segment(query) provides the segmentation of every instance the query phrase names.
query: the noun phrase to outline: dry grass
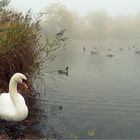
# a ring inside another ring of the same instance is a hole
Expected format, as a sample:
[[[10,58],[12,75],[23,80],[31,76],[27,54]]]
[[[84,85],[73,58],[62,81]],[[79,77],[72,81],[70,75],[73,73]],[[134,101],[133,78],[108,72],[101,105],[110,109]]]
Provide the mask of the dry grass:
[[[62,31],[55,36],[53,40],[48,40],[47,36],[43,42],[44,43],[40,43],[40,28],[39,21],[33,20],[30,11],[25,15],[27,16],[23,16],[22,13],[17,13],[13,11],[9,11],[3,10],[0,13],[0,66],[0,88],[4,90],[8,89],[9,80],[14,73],[19,72],[26,74],[31,84],[31,80],[34,76],[34,78],[38,75],[43,72],[44,69],[46,69],[48,61],[49,61],[55,58],[55,54],[52,53],[59,48],[64,45],[65,38],[63,38],[64,31]]]
[[[14,73],[19,72],[23,73],[27,75],[31,75],[32,76],[35,70],[36,61],[37,57],[37,53],[36,49],[35,49],[38,44],[39,26],[39,22],[32,22],[32,20],[29,13],[24,17],[21,13],[17,14],[17,13],[10,11],[6,11],[4,10],[0,12],[0,20],[1,18],[0,25],[1,29],[0,36],[0,87],[4,89],[7,89],[10,78]]]

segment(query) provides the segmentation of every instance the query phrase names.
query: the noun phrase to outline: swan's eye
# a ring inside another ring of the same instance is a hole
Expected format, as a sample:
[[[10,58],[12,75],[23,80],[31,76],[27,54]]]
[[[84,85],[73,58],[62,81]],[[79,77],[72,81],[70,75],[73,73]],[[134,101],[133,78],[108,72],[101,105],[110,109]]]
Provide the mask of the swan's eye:
[[[22,83],[26,83],[27,85],[27,80],[23,79],[22,78]]]
[[[27,80],[22,79],[22,85],[23,85],[26,87],[24,88],[28,88],[27,84]]]

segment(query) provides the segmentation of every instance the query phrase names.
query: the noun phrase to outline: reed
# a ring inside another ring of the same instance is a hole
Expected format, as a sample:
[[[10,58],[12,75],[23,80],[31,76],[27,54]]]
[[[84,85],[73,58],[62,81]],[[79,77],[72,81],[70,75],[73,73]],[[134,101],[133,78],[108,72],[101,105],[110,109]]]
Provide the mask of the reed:
[[[66,38],[63,37],[64,31],[65,30],[63,30],[56,34],[54,38],[50,40],[46,36],[42,37],[40,30],[41,29],[39,20],[33,20],[30,10],[24,17],[22,13],[18,13],[13,11],[3,10],[1,10],[0,13],[0,89],[5,91],[8,87],[9,81],[11,77],[14,73],[19,72],[23,73],[27,76],[29,80],[29,84],[32,85],[32,81],[38,76],[41,75],[48,65],[48,61],[53,60],[56,56],[54,52],[59,48],[63,46]],[[43,41],[42,40],[41,42],[42,38],[44,38]]]

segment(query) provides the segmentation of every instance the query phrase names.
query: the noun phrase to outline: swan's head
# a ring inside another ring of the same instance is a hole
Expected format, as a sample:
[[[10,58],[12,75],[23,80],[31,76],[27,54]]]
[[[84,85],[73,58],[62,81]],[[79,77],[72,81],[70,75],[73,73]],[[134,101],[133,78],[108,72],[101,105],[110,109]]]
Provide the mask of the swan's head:
[[[27,79],[25,75],[21,73],[15,73],[12,77],[11,79],[15,80],[14,81],[23,85],[27,88],[28,88],[27,84],[26,80],[27,82]]]

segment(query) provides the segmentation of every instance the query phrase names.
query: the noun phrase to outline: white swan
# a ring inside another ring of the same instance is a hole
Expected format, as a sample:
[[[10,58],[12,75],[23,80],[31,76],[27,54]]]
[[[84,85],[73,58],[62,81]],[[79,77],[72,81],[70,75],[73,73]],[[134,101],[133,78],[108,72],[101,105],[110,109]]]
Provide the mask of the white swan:
[[[24,82],[28,79],[21,73],[17,73],[13,75],[10,80],[9,87],[9,93],[4,93],[0,94],[0,118],[5,120],[8,121],[21,121],[25,119],[27,117],[28,113],[28,109],[25,102],[24,98],[19,92],[18,94],[17,88],[17,84],[20,83],[22,84],[27,88],[26,82]]]

